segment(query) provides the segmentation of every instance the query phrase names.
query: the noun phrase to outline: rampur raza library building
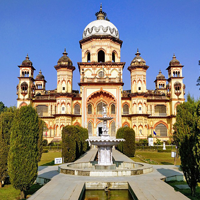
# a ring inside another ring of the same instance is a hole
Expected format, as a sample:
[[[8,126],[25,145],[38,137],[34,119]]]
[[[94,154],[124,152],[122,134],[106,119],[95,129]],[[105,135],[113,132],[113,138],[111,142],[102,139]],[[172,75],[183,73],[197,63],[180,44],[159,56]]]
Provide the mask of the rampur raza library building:
[[[102,132],[102,122],[97,118],[102,116],[103,105],[107,105],[107,114],[113,118],[108,125],[110,135],[115,136],[118,128],[128,126],[134,129],[136,134],[136,139],[143,139],[156,132],[156,137],[162,140],[168,140],[173,132],[173,125],[176,119],[176,106],[184,101],[185,87],[183,83],[182,68],[183,67],[174,55],[167,68],[168,74],[168,79],[160,71],[156,77],[155,81],[155,90],[146,90],[146,72],[149,67],[138,50],[128,68],[131,78],[131,90],[123,90],[123,70],[126,62],[121,62],[120,55],[121,48],[123,41],[119,39],[119,32],[115,25],[106,19],[106,13],[102,11],[102,7],[100,7],[100,11],[96,13],[97,19],[88,24],[84,29],[82,39],[79,41],[82,52],[82,62],[78,62],[78,67],[80,74],[80,92],[72,89],[72,84],[74,67],[72,62],[68,56],[65,49],[63,55],[58,61],[56,66],[54,66],[57,72],[57,88],[54,90],[45,90],[46,81],[44,76],[41,71],[34,79],[34,68],[32,63],[29,59],[28,55],[19,67],[20,72],[19,81],[17,88],[17,107],[32,104],[36,109],[39,115],[46,123],[48,131],[43,134],[50,141],[57,141],[61,140],[62,127],[69,125],[77,125],[88,128],[89,137],[93,137],[100,136]]]

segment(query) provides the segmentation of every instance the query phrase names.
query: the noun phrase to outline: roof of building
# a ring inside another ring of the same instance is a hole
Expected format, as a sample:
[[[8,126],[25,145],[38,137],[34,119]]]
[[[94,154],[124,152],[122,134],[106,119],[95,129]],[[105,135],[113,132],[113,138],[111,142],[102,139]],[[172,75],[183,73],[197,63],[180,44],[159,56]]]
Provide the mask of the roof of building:
[[[106,13],[102,11],[102,4],[100,7],[100,11],[95,14],[97,16],[97,20],[93,21],[86,26],[83,32],[83,39],[84,39],[91,36],[96,35],[110,35],[118,39],[119,39],[119,34],[118,30],[114,24],[109,21],[106,17]]]
[[[159,79],[162,80],[160,79],[165,79],[165,77],[162,73],[160,69],[158,76],[157,74],[156,78],[157,80]]]
[[[175,65],[180,65],[180,63],[176,58],[175,53],[172,58],[172,59],[169,64],[170,66]]]
[[[136,57],[135,56],[130,65],[146,65],[146,61],[140,56],[142,54],[140,54],[138,49],[137,48],[137,52],[136,55],[135,53]]]
[[[27,53],[26,59],[22,62],[22,66],[32,66],[32,63],[29,59],[29,57]]]
[[[38,75],[37,75],[35,80],[44,80],[45,78],[41,71],[42,70],[40,70]]]
[[[71,60],[67,55],[68,53],[67,54],[66,49],[64,49],[63,56],[59,59],[57,63],[58,65],[60,64],[69,65],[67,66],[72,66],[73,64]]]

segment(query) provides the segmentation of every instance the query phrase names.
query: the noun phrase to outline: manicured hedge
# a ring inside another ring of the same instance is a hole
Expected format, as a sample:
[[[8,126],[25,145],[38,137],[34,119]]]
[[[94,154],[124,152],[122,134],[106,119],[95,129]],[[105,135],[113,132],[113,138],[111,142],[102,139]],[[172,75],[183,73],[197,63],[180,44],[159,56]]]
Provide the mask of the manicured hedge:
[[[135,153],[135,132],[132,128],[126,127],[121,127],[123,128],[119,128],[117,132],[116,138],[124,138],[125,140],[125,142],[121,142],[118,146],[117,144],[117,149],[126,155],[130,157],[133,157]]]
[[[78,126],[74,126],[70,125],[72,126],[65,126],[62,131],[62,157],[64,158],[64,162],[72,162],[79,158],[80,156],[88,150],[88,142],[84,141],[88,138],[88,130],[85,128],[83,128]]]

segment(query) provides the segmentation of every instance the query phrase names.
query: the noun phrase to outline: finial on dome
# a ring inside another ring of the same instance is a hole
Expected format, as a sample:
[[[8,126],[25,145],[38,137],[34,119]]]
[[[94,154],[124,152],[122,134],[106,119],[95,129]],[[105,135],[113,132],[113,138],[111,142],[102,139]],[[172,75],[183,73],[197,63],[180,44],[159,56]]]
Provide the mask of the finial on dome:
[[[29,60],[29,57],[27,52],[26,60]]]
[[[43,74],[42,73],[40,68],[39,74]]]
[[[106,13],[102,11],[102,2],[100,5],[100,11],[95,14],[97,18],[97,20],[105,20],[105,17],[108,15]]]
[[[173,53],[173,59],[176,59],[175,53]]]
[[[67,55],[69,53],[66,52],[66,48],[64,48],[64,50],[63,55]]]
[[[141,55],[138,48],[137,47],[137,51],[135,55],[137,56]]]

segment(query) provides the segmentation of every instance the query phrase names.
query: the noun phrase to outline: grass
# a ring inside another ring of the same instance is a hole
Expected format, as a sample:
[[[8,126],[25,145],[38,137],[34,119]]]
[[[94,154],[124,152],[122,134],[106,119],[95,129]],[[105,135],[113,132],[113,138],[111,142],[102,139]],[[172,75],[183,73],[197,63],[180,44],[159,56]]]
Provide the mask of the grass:
[[[171,153],[166,152],[166,153],[154,151],[136,151],[135,156],[135,157],[130,158],[136,162],[140,162],[152,164],[165,165],[174,165],[174,158],[171,157]],[[181,163],[179,157],[176,163],[176,165],[180,165]]]
[[[16,190],[11,184],[7,184],[9,185],[6,185],[2,188],[0,188],[0,199],[3,200],[18,200],[20,195],[20,190]],[[33,184],[35,185],[32,185],[30,189],[26,192],[27,196],[27,198],[31,196],[34,193],[40,188],[42,187],[42,186],[38,184]]]
[[[180,192],[189,198],[189,199],[194,200],[199,200],[200,198],[200,183],[198,183],[198,186],[196,188],[196,196],[194,197],[191,196],[191,190],[189,189],[180,189],[175,186],[178,185],[187,185],[187,183],[183,181],[173,181],[169,182],[166,182],[173,187],[174,187],[175,190]]]
[[[61,151],[50,151],[47,153],[43,153],[42,156],[41,161],[37,164],[40,166],[49,166],[54,165],[54,158],[61,157]]]

